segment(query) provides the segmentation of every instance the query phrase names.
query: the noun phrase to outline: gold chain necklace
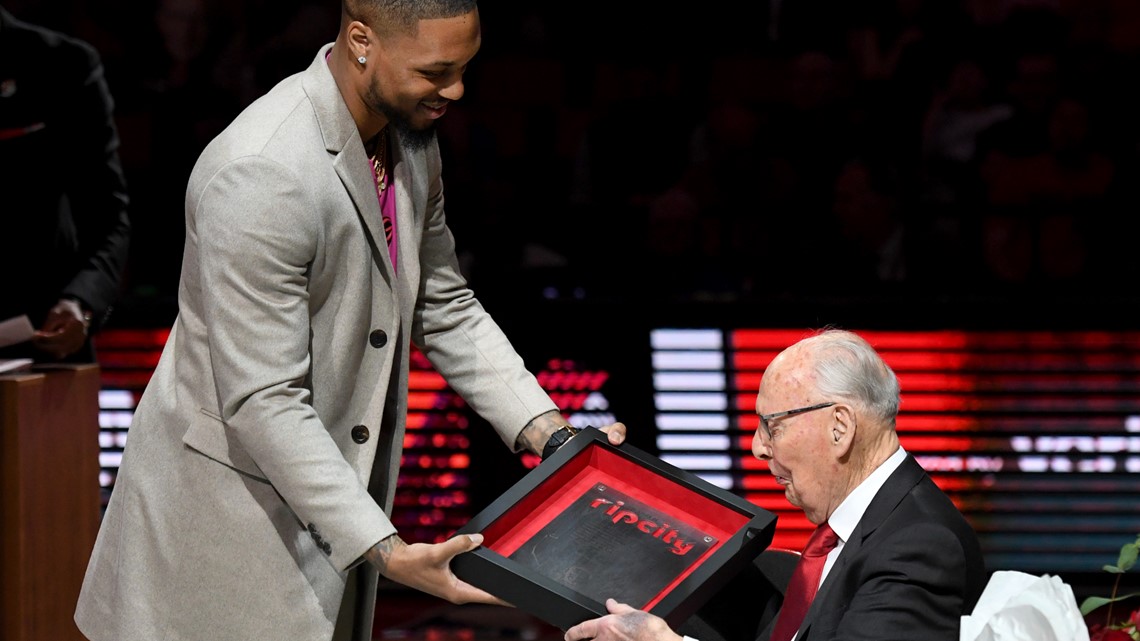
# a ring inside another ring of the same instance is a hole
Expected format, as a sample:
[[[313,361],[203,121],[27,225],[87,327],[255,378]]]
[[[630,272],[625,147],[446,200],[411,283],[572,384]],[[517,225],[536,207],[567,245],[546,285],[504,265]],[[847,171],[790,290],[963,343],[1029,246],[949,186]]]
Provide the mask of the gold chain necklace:
[[[377,136],[370,159],[372,163],[377,186],[377,193],[382,194],[386,188],[387,184],[387,127],[384,127]]]

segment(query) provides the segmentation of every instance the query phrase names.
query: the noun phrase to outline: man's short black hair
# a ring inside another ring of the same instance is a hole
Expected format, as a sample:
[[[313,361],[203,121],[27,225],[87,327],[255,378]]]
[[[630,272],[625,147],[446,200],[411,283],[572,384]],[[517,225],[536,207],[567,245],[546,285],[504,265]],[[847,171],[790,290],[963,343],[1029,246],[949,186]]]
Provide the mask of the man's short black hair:
[[[344,12],[350,19],[359,20],[367,24],[375,30],[385,31],[389,30],[407,32],[414,31],[418,21],[426,19],[449,18],[466,14],[478,8],[476,0],[344,0]]]

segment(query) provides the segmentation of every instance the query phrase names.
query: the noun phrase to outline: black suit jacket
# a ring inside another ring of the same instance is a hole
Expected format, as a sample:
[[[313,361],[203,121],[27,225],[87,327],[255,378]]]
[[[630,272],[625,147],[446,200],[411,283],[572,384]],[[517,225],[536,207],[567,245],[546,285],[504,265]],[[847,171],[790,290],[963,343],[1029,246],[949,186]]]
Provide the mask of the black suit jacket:
[[[75,297],[92,313],[93,331],[104,321],[118,295],[127,257],[130,227],[125,182],[118,155],[119,140],[113,118],[113,106],[98,53],[86,43],[18,20],[0,7],[0,175],[4,184],[0,219],[5,230],[0,237],[0,320],[26,313],[37,328],[60,297]],[[0,357],[46,357],[25,344],[0,351]],[[70,360],[93,360],[90,345]]]
[[[908,456],[876,494],[816,595],[797,636],[797,641],[914,641],[959,641],[960,616],[970,614],[987,581],[982,553],[976,534],[947,496],[938,488],[912,456]],[[774,622],[769,622],[759,638],[768,639]]]

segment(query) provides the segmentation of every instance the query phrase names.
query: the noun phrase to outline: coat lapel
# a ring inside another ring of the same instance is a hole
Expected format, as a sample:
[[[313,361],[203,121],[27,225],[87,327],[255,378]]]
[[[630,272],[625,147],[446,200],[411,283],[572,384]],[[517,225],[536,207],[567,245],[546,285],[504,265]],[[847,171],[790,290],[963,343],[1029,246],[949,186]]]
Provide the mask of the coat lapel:
[[[312,104],[327,151],[334,155],[333,167],[353,202],[368,235],[374,256],[389,283],[393,281],[393,270],[388,253],[374,180],[358,129],[328,68],[326,57],[333,44],[328,44],[321,48],[312,64],[304,73],[302,84]]]
[[[407,153],[398,134],[391,137],[392,186],[395,190],[396,203],[397,243],[397,261],[399,265],[399,274],[410,274],[417,259],[418,247],[415,241],[416,217],[413,203],[418,199],[413,196],[422,187],[414,182]],[[415,299],[415,292],[410,290],[411,285],[408,278],[400,278],[397,285],[401,291],[401,300],[409,301]]]

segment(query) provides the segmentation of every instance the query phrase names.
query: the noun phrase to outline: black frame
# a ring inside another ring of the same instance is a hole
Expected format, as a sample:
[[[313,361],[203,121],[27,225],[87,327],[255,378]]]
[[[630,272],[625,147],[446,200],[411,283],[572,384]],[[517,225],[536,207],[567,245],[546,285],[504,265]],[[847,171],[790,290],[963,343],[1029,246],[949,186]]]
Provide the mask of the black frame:
[[[481,532],[512,509],[564,466],[591,447],[603,448],[691,491],[696,498],[712,501],[748,517],[744,526],[739,528],[715,551],[648,610],[676,628],[687,619],[711,596],[770,545],[776,526],[777,515],[626,443],[618,447],[609,444],[606,434],[597,429],[586,429],[568,442],[457,531],[457,534]],[[484,546],[454,558],[450,567],[458,577],[563,630],[586,620],[608,614],[604,604],[586,596]]]

